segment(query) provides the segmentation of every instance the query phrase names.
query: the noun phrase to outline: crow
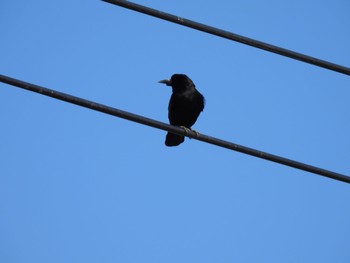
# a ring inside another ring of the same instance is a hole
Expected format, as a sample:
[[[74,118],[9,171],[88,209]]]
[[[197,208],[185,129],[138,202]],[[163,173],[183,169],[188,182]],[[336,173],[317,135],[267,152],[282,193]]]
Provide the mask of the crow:
[[[196,89],[194,84],[190,78],[183,74],[175,74],[169,79],[159,81],[159,83],[162,83],[172,87],[172,94],[169,102],[168,111],[168,117],[171,125],[179,126],[183,128],[187,131],[196,121],[201,111],[203,111],[205,102],[203,95]],[[184,136],[179,135],[168,132],[166,136],[165,145],[168,146],[176,146],[184,142]]]

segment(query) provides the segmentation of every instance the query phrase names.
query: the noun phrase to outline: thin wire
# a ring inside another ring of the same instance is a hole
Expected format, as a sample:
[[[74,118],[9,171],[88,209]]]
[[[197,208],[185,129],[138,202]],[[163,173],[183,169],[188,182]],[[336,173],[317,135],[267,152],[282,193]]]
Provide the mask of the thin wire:
[[[129,9],[152,16],[165,20],[188,27],[211,34],[241,43],[261,49],[297,60],[324,68],[341,73],[348,75],[350,75],[350,68],[336,64],[323,60],[296,52],[283,48],[263,42],[246,37],[227,31],[190,20],[144,6],[131,2],[123,0],[101,0],[103,1]]]
[[[337,173],[327,170],[289,159],[250,148],[202,134],[198,134],[194,132],[187,132],[181,128],[138,115],[101,104],[87,100],[40,86],[21,81],[4,75],[0,75],[0,81],[4,83],[44,95],[97,111],[118,117],[149,126],[199,140],[208,143],[225,148],[243,153],[291,167],[330,178],[348,183],[350,183],[350,177],[342,174]]]

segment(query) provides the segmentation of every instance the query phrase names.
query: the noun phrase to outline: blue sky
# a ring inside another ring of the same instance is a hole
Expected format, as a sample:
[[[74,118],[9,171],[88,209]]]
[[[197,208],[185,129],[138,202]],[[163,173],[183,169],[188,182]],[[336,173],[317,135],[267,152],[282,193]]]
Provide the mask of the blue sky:
[[[0,262],[12,263],[71,262],[269,262],[290,262],[347,263],[350,259],[350,188],[347,184],[188,139],[180,147],[168,148],[164,145],[165,132],[69,104],[0,83],[0,113],[2,124],[0,146]],[[156,82],[178,72],[188,74],[206,98],[206,108],[193,128],[202,133],[348,175],[350,171],[350,105],[350,80],[347,76],[246,46],[98,1],[45,1],[41,0],[25,1],[12,0],[0,2],[1,57],[0,74],[6,75],[155,119],[167,123],[167,105],[172,90]],[[349,2],[344,0],[236,1],[181,1],[136,1],[141,4],[346,66],[350,67]]]

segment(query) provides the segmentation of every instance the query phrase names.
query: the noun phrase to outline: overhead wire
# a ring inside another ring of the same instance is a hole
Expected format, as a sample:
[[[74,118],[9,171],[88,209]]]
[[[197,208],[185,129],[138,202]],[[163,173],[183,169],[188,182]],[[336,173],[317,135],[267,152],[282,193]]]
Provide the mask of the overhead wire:
[[[334,172],[314,166],[251,148],[202,134],[191,131],[186,131],[181,128],[128,112],[67,94],[6,76],[0,74],[0,81],[4,83],[70,103],[94,110],[142,124],[174,133],[192,138],[221,147],[250,155],[301,170],[320,175],[343,182],[350,183],[350,177],[346,175]],[[154,9],[124,0],[101,0],[103,1],[172,22],[211,34],[258,48],[297,60],[341,73],[350,75],[350,68],[339,65],[323,60],[259,41],[236,34],[180,17]]]
[[[155,17],[178,24],[194,29],[244,44],[267,51],[287,57],[307,63],[330,70],[341,73],[346,75],[350,75],[350,68],[323,60],[307,55],[273,45],[237,34],[191,20],[187,19],[171,14],[154,9],[141,5],[129,1],[121,0],[102,0],[102,1],[132,10]]]
[[[47,96],[93,110],[121,118],[141,124],[178,134],[214,145],[260,158],[308,172],[316,174],[340,181],[350,183],[350,177],[346,175],[334,172],[314,166],[265,152],[250,148],[203,134],[185,130],[179,127],[170,125],[162,122],[115,108],[81,98],[57,91],[9,77],[10,76],[0,75],[0,82]]]

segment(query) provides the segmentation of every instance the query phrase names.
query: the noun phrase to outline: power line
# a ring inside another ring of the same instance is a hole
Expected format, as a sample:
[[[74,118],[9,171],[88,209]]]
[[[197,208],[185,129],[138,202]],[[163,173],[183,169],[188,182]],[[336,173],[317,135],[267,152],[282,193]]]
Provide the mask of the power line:
[[[103,1],[129,9],[152,16],[165,20],[188,27],[201,31],[224,38],[248,45],[297,60],[324,68],[341,73],[348,75],[350,75],[350,68],[336,64],[323,60],[296,52],[260,41],[217,28],[200,23],[174,15],[144,6],[131,2],[123,0],[101,0]]]
[[[225,148],[274,162],[291,167],[330,178],[348,183],[350,183],[350,177],[342,174],[337,173],[296,161],[268,153],[243,146],[237,144],[212,137],[202,134],[197,134],[194,132],[187,132],[181,128],[138,115],[101,104],[50,89],[18,80],[4,75],[0,75],[0,81],[4,83],[44,95],[97,111],[118,117],[149,126],[199,140],[208,143]]]

